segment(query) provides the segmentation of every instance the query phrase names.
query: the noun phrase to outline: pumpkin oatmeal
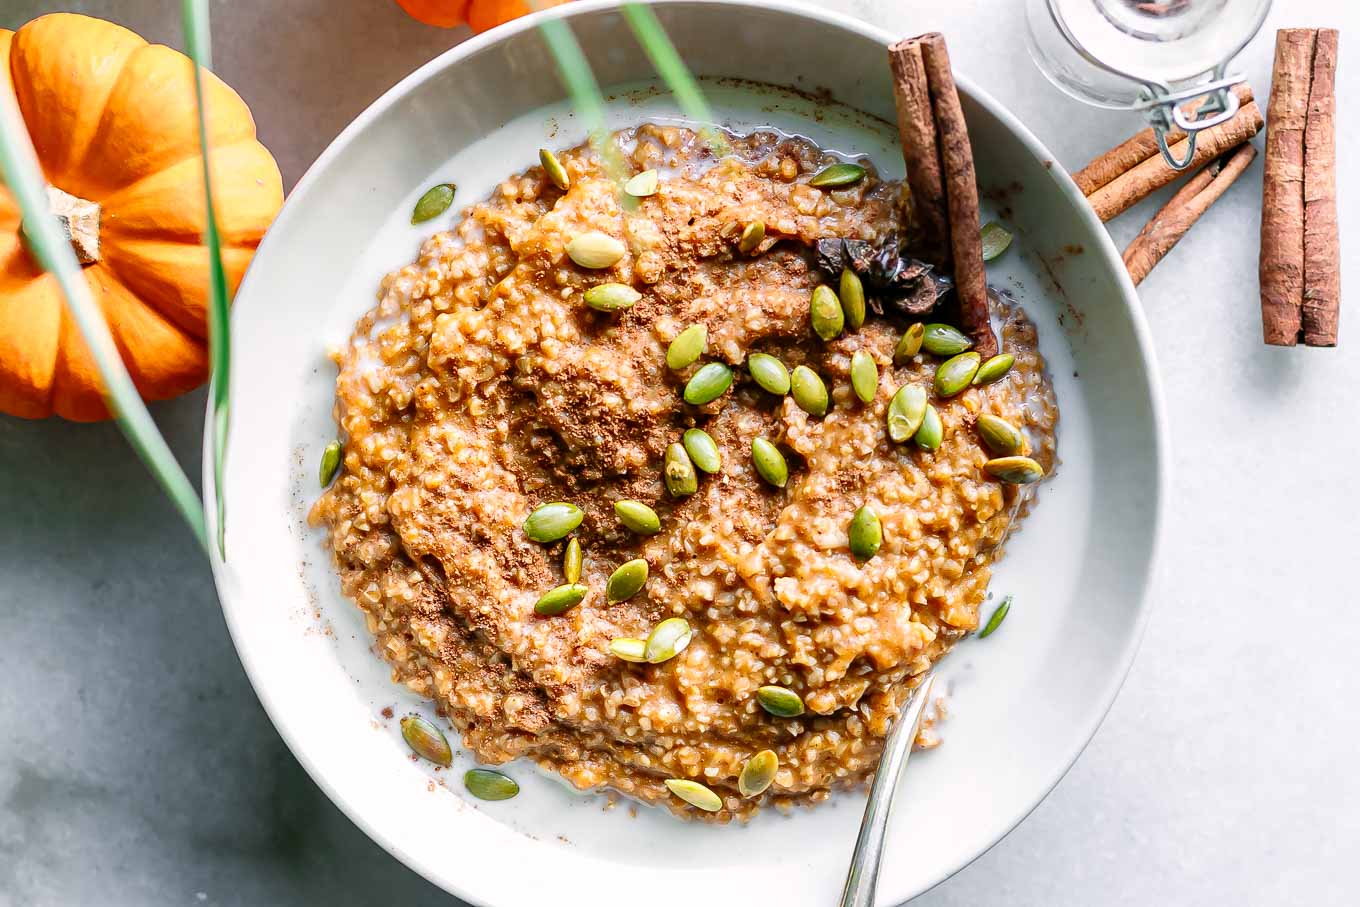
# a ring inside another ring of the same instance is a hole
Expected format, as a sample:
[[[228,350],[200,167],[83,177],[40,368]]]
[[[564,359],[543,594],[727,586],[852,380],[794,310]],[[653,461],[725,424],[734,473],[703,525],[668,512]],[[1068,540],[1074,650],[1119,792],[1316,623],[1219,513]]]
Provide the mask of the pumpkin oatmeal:
[[[378,306],[363,317],[340,355],[335,414],[344,438],[343,464],[310,516],[326,529],[345,594],[357,602],[396,679],[434,702],[485,764],[527,757],[583,788],[607,788],[693,816],[744,819],[761,806],[815,802],[871,776],[892,721],[920,676],[976,626],[999,545],[1023,514],[1027,483],[1054,464],[1057,409],[1031,323],[1013,302],[992,300],[1003,350],[1015,363],[989,363],[990,384],[937,388],[936,371],[949,356],[897,348],[912,319],[882,300],[867,270],[868,317],[856,313],[855,287],[826,272],[820,241],[845,237],[892,250],[903,231],[903,187],[854,169],[815,179],[837,160],[804,140],[765,133],[734,137],[721,158],[685,129],[646,125],[613,136],[630,172],[660,171],[656,192],[626,205],[595,153],[582,146],[556,154],[555,180],[538,167],[511,178],[423,245],[418,260],[384,278]],[[813,318],[813,289],[824,283],[841,292],[843,327],[826,298]],[[975,423],[988,413],[1016,434],[987,421],[989,453]]]

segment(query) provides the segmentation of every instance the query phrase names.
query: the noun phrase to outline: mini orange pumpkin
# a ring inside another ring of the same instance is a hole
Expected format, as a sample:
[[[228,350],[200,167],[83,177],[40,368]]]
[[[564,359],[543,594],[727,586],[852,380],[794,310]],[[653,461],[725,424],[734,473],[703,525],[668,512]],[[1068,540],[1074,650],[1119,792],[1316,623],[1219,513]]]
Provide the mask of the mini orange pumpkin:
[[[399,6],[411,17],[425,24],[445,28],[454,28],[467,22],[467,10],[470,0],[396,0]]]
[[[138,390],[148,400],[169,398],[201,384],[207,374],[205,309],[209,295],[208,255],[202,244],[206,223],[192,61],[168,47],[149,44],[131,31],[108,22],[75,14],[51,14],[35,19],[14,32],[0,30],[0,90],[13,89],[46,177],[54,213],[62,214],[92,291]],[[33,419],[55,414],[81,422],[107,418],[100,376],[52,277],[39,271],[21,242],[19,209],[10,195],[0,187],[0,411]],[[280,173],[270,153],[258,142],[251,113],[236,93],[214,76],[205,73],[204,88],[213,188],[225,269],[233,293],[283,198]]]
[[[525,0],[397,0],[398,5],[415,19],[429,25],[450,28],[466,23],[476,32],[482,32],[526,14],[537,8],[541,9],[559,5],[567,0],[537,0],[532,6]]]

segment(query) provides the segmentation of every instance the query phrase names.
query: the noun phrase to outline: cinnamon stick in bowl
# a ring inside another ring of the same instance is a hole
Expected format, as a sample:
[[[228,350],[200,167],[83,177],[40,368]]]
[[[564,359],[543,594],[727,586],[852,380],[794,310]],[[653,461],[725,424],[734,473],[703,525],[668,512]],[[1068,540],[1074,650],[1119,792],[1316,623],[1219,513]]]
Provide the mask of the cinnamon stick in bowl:
[[[921,46],[918,40],[905,40],[890,47],[889,55],[895,95],[898,129],[912,203],[912,216],[920,238],[914,247],[922,259],[947,270],[952,261],[949,239],[949,217],[938,146],[938,140]]]
[[[998,346],[991,324],[981,247],[979,200],[970,143],[943,35],[928,33],[896,43],[889,50],[897,106],[899,131],[913,207],[919,252],[926,260],[945,268],[952,262],[962,328],[973,339],[975,348],[984,359],[996,354]]]

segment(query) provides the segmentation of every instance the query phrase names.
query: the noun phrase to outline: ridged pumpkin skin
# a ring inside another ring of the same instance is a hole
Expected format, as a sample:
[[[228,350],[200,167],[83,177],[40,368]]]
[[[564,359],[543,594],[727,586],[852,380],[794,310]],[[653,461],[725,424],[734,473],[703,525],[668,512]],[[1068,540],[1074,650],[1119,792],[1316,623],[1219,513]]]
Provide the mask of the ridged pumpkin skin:
[[[166,399],[196,387],[207,378],[206,323],[209,277],[200,150],[191,60],[168,47],[150,44],[126,28],[77,14],[51,14],[35,19],[15,32],[0,30],[0,81],[11,83],[49,184],[100,206],[100,260],[84,266],[84,273],[139,393],[147,400]],[[0,411],[29,419],[57,415],[82,422],[108,418],[100,377],[54,279],[40,271],[20,242],[20,213],[11,195],[0,187]],[[215,202],[229,287],[234,292],[263,234],[283,202],[281,176],[272,156],[256,139],[254,121],[241,98],[217,78],[205,72],[204,91]]]
[[[465,22],[476,32],[482,32],[529,13],[533,9],[526,0],[397,0],[398,5],[414,18],[426,24],[447,28],[457,27]],[[541,9],[559,5],[567,0],[538,0],[536,6]]]
[[[469,0],[396,0],[397,4],[411,17],[425,24],[445,28],[452,28],[465,24]]]

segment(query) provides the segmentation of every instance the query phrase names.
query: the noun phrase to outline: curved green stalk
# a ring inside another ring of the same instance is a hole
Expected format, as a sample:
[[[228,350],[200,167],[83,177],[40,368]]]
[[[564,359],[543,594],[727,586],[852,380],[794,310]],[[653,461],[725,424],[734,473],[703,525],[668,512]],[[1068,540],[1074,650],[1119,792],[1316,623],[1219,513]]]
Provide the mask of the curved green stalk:
[[[576,38],[563,18],[550,18],[538,27],[556,61],[562,81],[575,107],[585,123],[592,145],[601,156],[610,175],[621,184],[626,177],[626,168],[618,148],[609,142],[605,122],[606,105],[596,78]],[[695,78],[685,65],[672,42],[652,10],[635,2],[622,6],[622,12],[655,69],[674,94],[683,113],[701,125],[701,132],[715,154],[721,156],[727,152],[727,142],[716,127],[713,114]],[[621,193],[626,206],[636,205],[636,200]],[[531,5],[538,10],[539,5],[531,0]]]
[[[610,176],[620,187],[628,175],[621,153],[616,145],[610,141],[605,120],[605,102],[596,78],[577,40],[564,20],[560,18],[552,18],[540,24],[540,32],[557,62],[560,77],[575,107],[586,127],[590,142],[603,161]],[[620,191],[621,196],[626,200],[632,199]]]
[[[727,144],[720,131],[715,128],[714,116],[695,78],[684,63],[673,43],[651,8],[637,3],[625,3],[622,8],[623,14],[655,69],[670,88],[684,114],[701,125],[701,132],[717,157],[727,152]]]
[[[43,174],[13,94],[9,88],[0,86],[0,172],[21,209],[28,247],[40,265],[57,279],[68,307],[104,381],[107,406],[129,442],[158,481],[195,534],[206,553],[209,547],[202,506],[197,494],[156,427],[128,373],[72,248],[62,237],[48,207]]]
[[[225,499],[223,481],[229,418],[230,366],[231,355],[228,289],[223,265],[210,176],[209,151],[202,85],[202,70],[211,68],[211,42],[207,0],[183,0],[183,22],[188,53],[195,63],[194,78],[200,146],[202,155],[206,221],[205,246],[208,252],[210,273],[210,302],[208,309],[209,347],[211,373],[209,394],[212,408],[211,429],[216,511],[216,540],[220,555],[225,561]]]

